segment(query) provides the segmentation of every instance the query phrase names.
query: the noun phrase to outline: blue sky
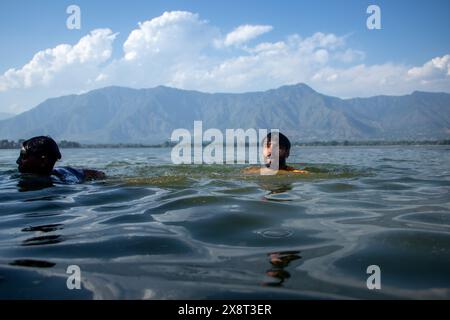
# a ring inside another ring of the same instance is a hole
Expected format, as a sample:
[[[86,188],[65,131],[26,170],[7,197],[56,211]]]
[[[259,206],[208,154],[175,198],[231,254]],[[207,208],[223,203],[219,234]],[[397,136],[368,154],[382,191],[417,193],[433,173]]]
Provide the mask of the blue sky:
[[[46,98],[71,93],[80,93],[102,86],[115,84],[136,87],[147,87],[161,84],[195,90],[241,92],[251,90],[262,90],[296,82],[305,82],[320,92],[341,97],[366,96],[381,94],[405,94],[417,89],[431,91],[450,91],[449,73],[450,31],[450,1],[443,0],[427,1],[361,1],[357,0],[335,1],[217,1],[192,0],[188,1],[92,1],[5,1],[0,2],[0,38],[2,45],[0,52],[0,111],[16,113],[29,109]],[[366,9],[371,3],[381,7],[382,30],[368,30],[366,26]],[[81,9],[81,30],[66,29],[66,7],[76,3]],[[48,52],[38,59],[33,59],[37,53],[56,48],[65,43],[72,47]],[[93,54],[85,57],[84,46],[75,47],[84,38]],[[142,36],[138,39],[129,37],[134,29]],[[142,29],[137,22],[150,22]],[[161,40],[153,40],[162,33]],[[104,31],[92,34],[96,30]]]

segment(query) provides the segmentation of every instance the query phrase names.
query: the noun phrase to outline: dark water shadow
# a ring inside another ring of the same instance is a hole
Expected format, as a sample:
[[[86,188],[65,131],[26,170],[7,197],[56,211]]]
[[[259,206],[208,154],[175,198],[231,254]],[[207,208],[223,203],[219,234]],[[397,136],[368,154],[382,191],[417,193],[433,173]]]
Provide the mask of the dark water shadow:
[[[9,263],[9,265],[14,266],[28,267],[37,268],[50,268],[56,265],[56,263],[51,262],[42,260],[24,259],[20,259],[16,260],[13,260],[15,261]]]
[[[63,229],[65,225],[61,224],[49,224],[47,225],[33,226],[29,226],[22,229],[21,231],[24,232],[43,232],[45,233]]]
[[[21,245],[24,246],[37,246],[42,245],[55,244],[60,243],[64,241],[64,238],[60,235],[49,235],[47,236],[42,236],[34,237],[24,240]]]

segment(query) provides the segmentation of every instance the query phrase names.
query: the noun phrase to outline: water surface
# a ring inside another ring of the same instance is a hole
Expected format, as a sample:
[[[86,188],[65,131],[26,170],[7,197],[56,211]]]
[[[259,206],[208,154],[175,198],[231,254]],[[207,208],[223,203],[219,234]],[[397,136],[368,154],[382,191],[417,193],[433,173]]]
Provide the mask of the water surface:
[[[18,150],[0,150],[0,298],[101,299],[178,299],[253,298],[276,299],[325,298],[424,298],[450,299],[450,148],[441,146],[402,147],[318,147],[292,148],[290,162],[313,173],[308,176],[286,176],[264,177],[242,175],[240,165],[172,165],[169,148],[132,149],[62,149],[63,160],[59,165],[96,168],[106,171],[108,180],[75,185],[47,184],[20,178],[15,168]],[[67,290],[68,265],[78,265],[82,273],[82,290]],[[367,290],[368,265],[378,265],[381,269],[382,290]]]

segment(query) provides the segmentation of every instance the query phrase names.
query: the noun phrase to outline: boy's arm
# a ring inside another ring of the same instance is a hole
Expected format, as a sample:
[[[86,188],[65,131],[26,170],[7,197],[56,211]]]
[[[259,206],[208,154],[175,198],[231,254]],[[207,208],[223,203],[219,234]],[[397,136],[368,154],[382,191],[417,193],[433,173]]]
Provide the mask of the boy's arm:
[[[261,167],[249,167],[242,169],[242,171],[241,172],[245,174],[255,174],[260,173]]]
[[[83,172],[86,180],[91,180],[104,179],[106,178],[106,174],[104,172],[96,170],[88,169],[83,169]]]

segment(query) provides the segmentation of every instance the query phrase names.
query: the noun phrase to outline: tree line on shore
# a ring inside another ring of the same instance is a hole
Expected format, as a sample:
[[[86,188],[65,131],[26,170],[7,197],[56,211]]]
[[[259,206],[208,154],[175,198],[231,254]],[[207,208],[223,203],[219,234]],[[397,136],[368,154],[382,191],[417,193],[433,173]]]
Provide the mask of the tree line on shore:
[[[301,142],[297,142],[293,145],[300,146],[375,146],[406,145],[450,145],[450,139],[442,139],[440,140],[370,140],[350,141],[346,140],[342,141],[321,141]]]
[[[393,141],[389,140],[372,140],[350,141],[346,140],[342,141],[320,141],[298,142],[292,144],[296,146],[379,146],[402,145],[450,145],[450,139],[443,139],[439,140],[397,140]],[[58,142],[59,148],[144,148],[171,147],[177,144],[169,141],[159,144],[148,145],[144,144],[121,143],[115,144],[82,144],[78,142],[62,140]],[[4,139],[0,141],[0,149],[16,149],[20,148],[25,139],[20,139],[15,141]]]
[[[0,141],[0,149],[14,149],[21,148],[22,144],[25,140],[26,139],[20,139],[16,141],[4,139],[3,139],[1,140]],[[64,148],[81,148],[84,146],[83,145],[77,142],[63,140],[58,143],[59,147]]]

